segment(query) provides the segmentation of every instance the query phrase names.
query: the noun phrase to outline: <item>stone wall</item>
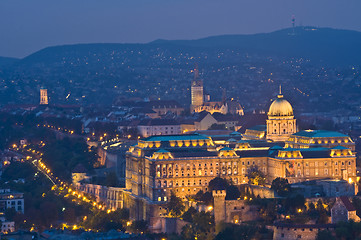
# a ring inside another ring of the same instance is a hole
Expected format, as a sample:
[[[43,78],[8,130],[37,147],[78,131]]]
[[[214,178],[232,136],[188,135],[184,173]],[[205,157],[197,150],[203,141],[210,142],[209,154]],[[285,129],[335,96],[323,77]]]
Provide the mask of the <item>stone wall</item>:
[[[212,194],[214,198],[214,217],[216,223],[225,222],[238,224],[242,222],[249,221],[253,221],[259,219],[259,208],[255,205],[251,205],[247,204],[245,200],[225,200],[226,194],[226,190],[214,190]]]
[[[309,240],[315,240],[317,235],[318,231],[323,230],[333,230],[334,226],[330,224],[319,225],[313,224],[315,225],[308,225],[288,224],[276,224],[274,227],[274,232],[273,239],[292,240],[298,239]]]

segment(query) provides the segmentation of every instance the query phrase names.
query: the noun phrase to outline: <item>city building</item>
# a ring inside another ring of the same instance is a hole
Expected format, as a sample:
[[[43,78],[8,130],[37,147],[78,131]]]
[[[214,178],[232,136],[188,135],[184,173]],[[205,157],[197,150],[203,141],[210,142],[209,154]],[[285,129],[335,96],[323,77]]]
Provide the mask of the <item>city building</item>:
[[[88,172],[86,168],[81,164],[79,163],[72,171],[72,183],[75,184],[84,180],[86,180],[90,179],[90,178],[87,173]]]
[[[214,198],[214,219],[216,224],[222,222],[238,224],[242,222],[249,221],[257,221],[260,217],[259,212],[259,208],[257,205],[253,205],[247,204],[245,200],[241,199],[235,200],[226,200],[226,190],[213,190],[212,194]]]
[[[17,212],[24,213],[24,202],[23,193],[16,192],[12,191],[9,189],[0,189],[0,211],[4,212],[6,209],[10,208],[14,208]]]
[[[133,141],[125,141],[114,140],[110,141],[106,141],[102,143],[98,150],[99,159],[98,160],[101,165],[107,167],[103,170],[107,170],[109,172],[115,172],[119,182],[120,186],[125,186],[125,168],[126,162],[125,155],[131,145],[133,145]]]
[[[158,114],[158,116],[162,116],[168,114],[168,113],[172,113],[176,115],[180,115],[184,110],[184,109],[177,101],[173,100],[156,100],[158,101],[154,101],[144,102],[144,106],[150,108]]]
[[[284,99],[280,88],[279,94],[276,100],[274,100],[270,106],[268,113],[268,119],[266,120],[267,130],[267,139],[274,141],[283,141],[287,140],[290,135],[296,132],[297,128],[296,127],[296,118],[294,120],[293,109],[290,103],[285,99]]]
[[[189,195],[208,190],[208,183],[217,176],[231,180],[235,185],[248,184],[247,172],[255,166],[264,173],[268,185],[277,177],[287,178],[290,183],[298,183],[317,180],[325,195],[334,195],[341,192],[345,193],[356,192],[351,186],[347,191],[339,191],[339,187],[343,188],[348,184],[353,186],[356,181],[356,156],[354,151],[355,143],[346,135],[336,132],[329,131],[311,130],[296,132],[296,120],[293,115],[292,106],[285,100],[280,92],[277,99],[270,105],[266,126],[257,126],[248,130],[245,134],[212,134],[206,132],[180,135],[156,136],[140,139],[136,145],[132,146],[126,154],[126,187],[123,198],[125,206],[131,209],[131,219],[150,219],[161,216],[165,211],[163,206],[169,198],[172,191],[184,199]],[[211,114],[206,112],[200,122],[208,126],[218,122]],[[270,192],[262,190],[264,195],[271,196]],[[311,193],[313,188],[307,187]],[[328,178],[330,181],[321,181]],[[231,221],[227,216],[227,221]]]
[[[141,212],[134,208],[130,211],[138,211],[130,216],[148,219],[153,210],[148,212],[143,209],[153,208],[156,214],[160,214],[159,207],[167,201],[172,191],[184,199],[187,195],[196,194],[199,190],[207,191],[209,182],[216,177],[222,177],[230,180],[237,185],[249,182],[246,176],[249,169],[255,166],[264,173],[269,184],[277,177],[287,178],[290,183],[321,179],[344,179],[350,182],[356,181],[356,156],[350,149],[328,148],[285,148],[265,141],[253,140],[248,141],[242,140],[236,142],[232,148],[223,146],[230,143],[226,141],[213,141],[217,137],[198,134],[185,135],[155,136],[139,140],[137,144],[129,149],[126,156],[126,189],[125,193],[129,199],[131,206],[140,206]]]
[[[104,203],[108,209],[110,209],[115,210],[119,208],[123,208],[123,188],[117,187],[109,187],[101,185],[87,183],[83,183],[79,182],[75,184],[76,189],[85,193],[92,195],[98,203]]]
[[[350,197],[354,196],[357,191],[357,185],[351,184],[347,180],[333,179],[321,179],[319,180],[305,181],[300,183],[292,184],[291,187],[292,191],[299,194],[304,196],[306,198],[324,197],[329,198],[333,198],[341,196],[350,196]]]
[[[0,213],[0,219],[1,229],[1,233],[5,233],[6,234],[12,232],[16,231],[15,230],[15,222],[13,221],[7,221],[4,213]]]
[[[147,137],[155,135],[168,135],[181,134],[181,124],[176,121],[177,120],[171,119],[146,119],[141,121],[140,121],[137,127],[139,134],[143,137]]]
[[[336,202],[335,203],[331,209],[331,222],[335,224],[339,222],[346,222],[350,220],[355,221],[353,222],[358,222],[360,221],[360,217],[356,215],[356,209],[352,203],[350,202],[349,198],[345,196],[341,196],[336,198]]]
[[[199,73],[197,67],[194,71],[194,78],[191,83],[191,105],[190,107],[191,113],[196,112],[201,112],[205,111],[211,113],[211,114],[216,113],[226,114],[228,113],[242,115],[244,114],[243,109],[238,102],[232,100],[227,102],[224,96],[223,101],[210,101],[210,97],[208,94],[204,98],[204,93],[203,80],[199,78]]]
[[[40,91],[40,105],[48,105],[48,100],[47,89],[41,88]]]
[[[203,105],[204,101],[203,88],[203,80],[199,79],[199,73],[197,68],[195,68],[194,73],[194,78],[191,83],[191,112],[194,112],[196,108],[200,107],[199,106]]]
[[[315,240],[319,231],[328,230],[328,231],[332,231],[336,228],[334,224],[301,224],[283,223],[279,222],[274,224],[273,230],[274,234],[273,235],[273,239],[278,239],[291,240],[298,239],[311,240]]]

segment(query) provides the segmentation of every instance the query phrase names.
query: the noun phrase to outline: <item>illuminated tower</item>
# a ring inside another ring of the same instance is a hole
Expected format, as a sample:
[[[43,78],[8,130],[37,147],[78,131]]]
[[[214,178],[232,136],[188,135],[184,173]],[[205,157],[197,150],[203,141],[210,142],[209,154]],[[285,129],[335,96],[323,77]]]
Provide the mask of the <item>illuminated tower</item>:
[[[266,120],[267,124],[267,139],[275,141],[283,141],[287,140],[290,135],[296,132],[296,119],[294,119],[293,109],[290,103],[285,99],[283,97],[281,90],[281,85],[280,90],[276,100],[274,100],[269,109],[268,114],[268,119]]]
[[[41,88],[40,91],[40,105],[47,105],[48,103],[47,89]]]
[[[194,112],[196,108],[202,105],[203,105],[204,100],[203,97],[203,80],[199,79],[199,73],[197,65],[196,68],[194,70],[194,79],[192,80],[191,87],[191,112]]]

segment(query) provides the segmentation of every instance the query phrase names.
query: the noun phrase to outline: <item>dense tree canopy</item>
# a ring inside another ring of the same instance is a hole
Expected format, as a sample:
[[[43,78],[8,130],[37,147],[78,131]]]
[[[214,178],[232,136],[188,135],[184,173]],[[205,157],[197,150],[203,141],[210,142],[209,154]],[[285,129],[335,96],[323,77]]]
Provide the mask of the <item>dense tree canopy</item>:
[[[272,181],[271,189],[272,189],[277,192],[278,195],[281,196],[285,196],[289,193],[290,189],[290,184],[289,184],[287,179],[279,177],[278,177]]]
[[[264,185],[266,182],[265,176],[263,172],[256,166],[252,166],[254,167],[250,167],[247,171],[246,177],[248,178],[250,184],[259,185]]]
[[[184,203],[183,205],[182,199],[176,196],[174,192],[172,192],[169,200],[166,205],[167,212],[169,216],[174,217],[180,217],[182,214],[185,208]]]
[[[213,238],[214,226],[214,219],[211,213],[202,211],[203,212],[195,212],[192,216],[191,223],[193,224],[189,224],[183,227],[181,235],[183,239],[187,240],[191,240],[195,239],[202,240],[212,239]]]

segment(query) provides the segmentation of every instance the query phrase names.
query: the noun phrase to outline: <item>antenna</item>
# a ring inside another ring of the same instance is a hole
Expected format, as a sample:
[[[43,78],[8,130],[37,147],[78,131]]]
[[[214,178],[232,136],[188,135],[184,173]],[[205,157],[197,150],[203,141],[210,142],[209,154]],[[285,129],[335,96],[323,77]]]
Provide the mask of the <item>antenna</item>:
[[[295,15],[292,15],[291,21],[292,23],[292,35],[295,35]]]
[[[279,95],[282,95],[282,88],[280,84],[279,87]]]

